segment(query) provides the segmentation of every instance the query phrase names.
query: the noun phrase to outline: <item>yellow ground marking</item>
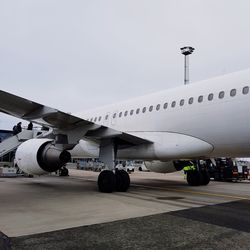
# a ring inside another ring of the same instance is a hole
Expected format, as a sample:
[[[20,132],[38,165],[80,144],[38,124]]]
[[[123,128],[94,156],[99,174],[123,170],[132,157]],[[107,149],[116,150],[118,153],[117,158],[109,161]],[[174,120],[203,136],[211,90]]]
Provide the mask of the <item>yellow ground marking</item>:
[[[167,188],[157,187],[134,184],[131,184],[131,186],[142,187],[150,189],[155,189],[167,191],[171,191],[183,193],[188,193],[193,194],[210,196],[217,197],[233,199],[237,199],[250,200],[250,197],[238,196],[234,195],[218,194],[206,192],[196,191],[185,189],[181,189]]]

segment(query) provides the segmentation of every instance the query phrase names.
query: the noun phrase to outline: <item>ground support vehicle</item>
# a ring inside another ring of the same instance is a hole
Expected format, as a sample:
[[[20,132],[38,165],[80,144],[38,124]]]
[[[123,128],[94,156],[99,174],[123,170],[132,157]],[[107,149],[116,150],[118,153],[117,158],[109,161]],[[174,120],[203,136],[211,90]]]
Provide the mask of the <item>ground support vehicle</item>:
[[[208,167],[209,173],[211,178],[212,178],[216,181],[239,181],[248,179],[248,177],[249,171],[248,166],[238,166],[236,161],[230,158],[218,158],[214,159],[215,164],[208,163]]]

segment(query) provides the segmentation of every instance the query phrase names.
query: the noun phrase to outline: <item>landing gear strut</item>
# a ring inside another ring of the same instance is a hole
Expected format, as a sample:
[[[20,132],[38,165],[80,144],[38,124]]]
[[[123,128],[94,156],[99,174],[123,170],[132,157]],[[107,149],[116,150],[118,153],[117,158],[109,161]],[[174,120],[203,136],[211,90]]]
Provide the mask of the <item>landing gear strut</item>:
[[[122,192],[126,192],[128,190],[130,183],[130,178],[127,172],[123,170],[114,170],[114,165],[116,158],[117,149],[117,145],[114,140],[110,139],[106,139],[101,141],[99,158],[108,168],[108,170],[105,170],[100,173],[98,179],[98,185],[99,191],[107,193],[110,193],[114,191]]]

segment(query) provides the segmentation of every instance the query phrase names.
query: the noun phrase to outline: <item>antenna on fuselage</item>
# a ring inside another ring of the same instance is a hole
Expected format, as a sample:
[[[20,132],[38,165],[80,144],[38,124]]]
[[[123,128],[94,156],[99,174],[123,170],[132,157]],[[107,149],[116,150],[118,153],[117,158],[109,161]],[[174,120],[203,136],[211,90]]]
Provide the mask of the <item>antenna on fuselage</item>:
[[[192,54],[195,49],[193,47],[188,46],[180,48],[181,49],[181,53],[184,55],[184,85],[188,84],[189,82],[189,55]]]

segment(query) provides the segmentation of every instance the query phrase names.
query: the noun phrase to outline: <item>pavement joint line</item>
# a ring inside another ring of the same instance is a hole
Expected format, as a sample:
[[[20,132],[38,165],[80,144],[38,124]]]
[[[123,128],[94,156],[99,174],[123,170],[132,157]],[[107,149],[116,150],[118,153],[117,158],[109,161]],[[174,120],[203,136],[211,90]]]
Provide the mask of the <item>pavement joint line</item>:
[[[135,184],[131,184],[131,186],[141,187],[151,189],[155,189],[167,191],[181,192],[186,193],[196,194],[200,195],[204,195],[218,197],[234,199],[246,200],[250,200],[250,197],[237,196],[229,195],[219,194],[204,192],[194,191],[181,189],[167,188],[157,187],[142,185]]]
[[[90,179],[83,177],[77,177],[79,176],[75,177],[76,176],[72,177],[74,176],[70,176],[66,178],[73,179],[81,180],[79,179],[88,181],[93,182],[97,182],[97,180]]]
[[[129,186],[141,187],[149,189],[155,189],[167,191],[181,192],[186,193],[196,194],[200,195],[204,195],[216,197],[219,197],[233,199],[246,200],[250,200],[250,197],[236,196],[220,194],[217,194],[205,192],[194,191],[181,189],[167,188],[157,187],[142,185],[136,184],[132,184]],[[95,181],[97,180],[89,179],[83,177],[81,178],[87,181],[97,182]],[[72,177],[72,176],[69,178],[76,179],[80,179],[77,177]]]

